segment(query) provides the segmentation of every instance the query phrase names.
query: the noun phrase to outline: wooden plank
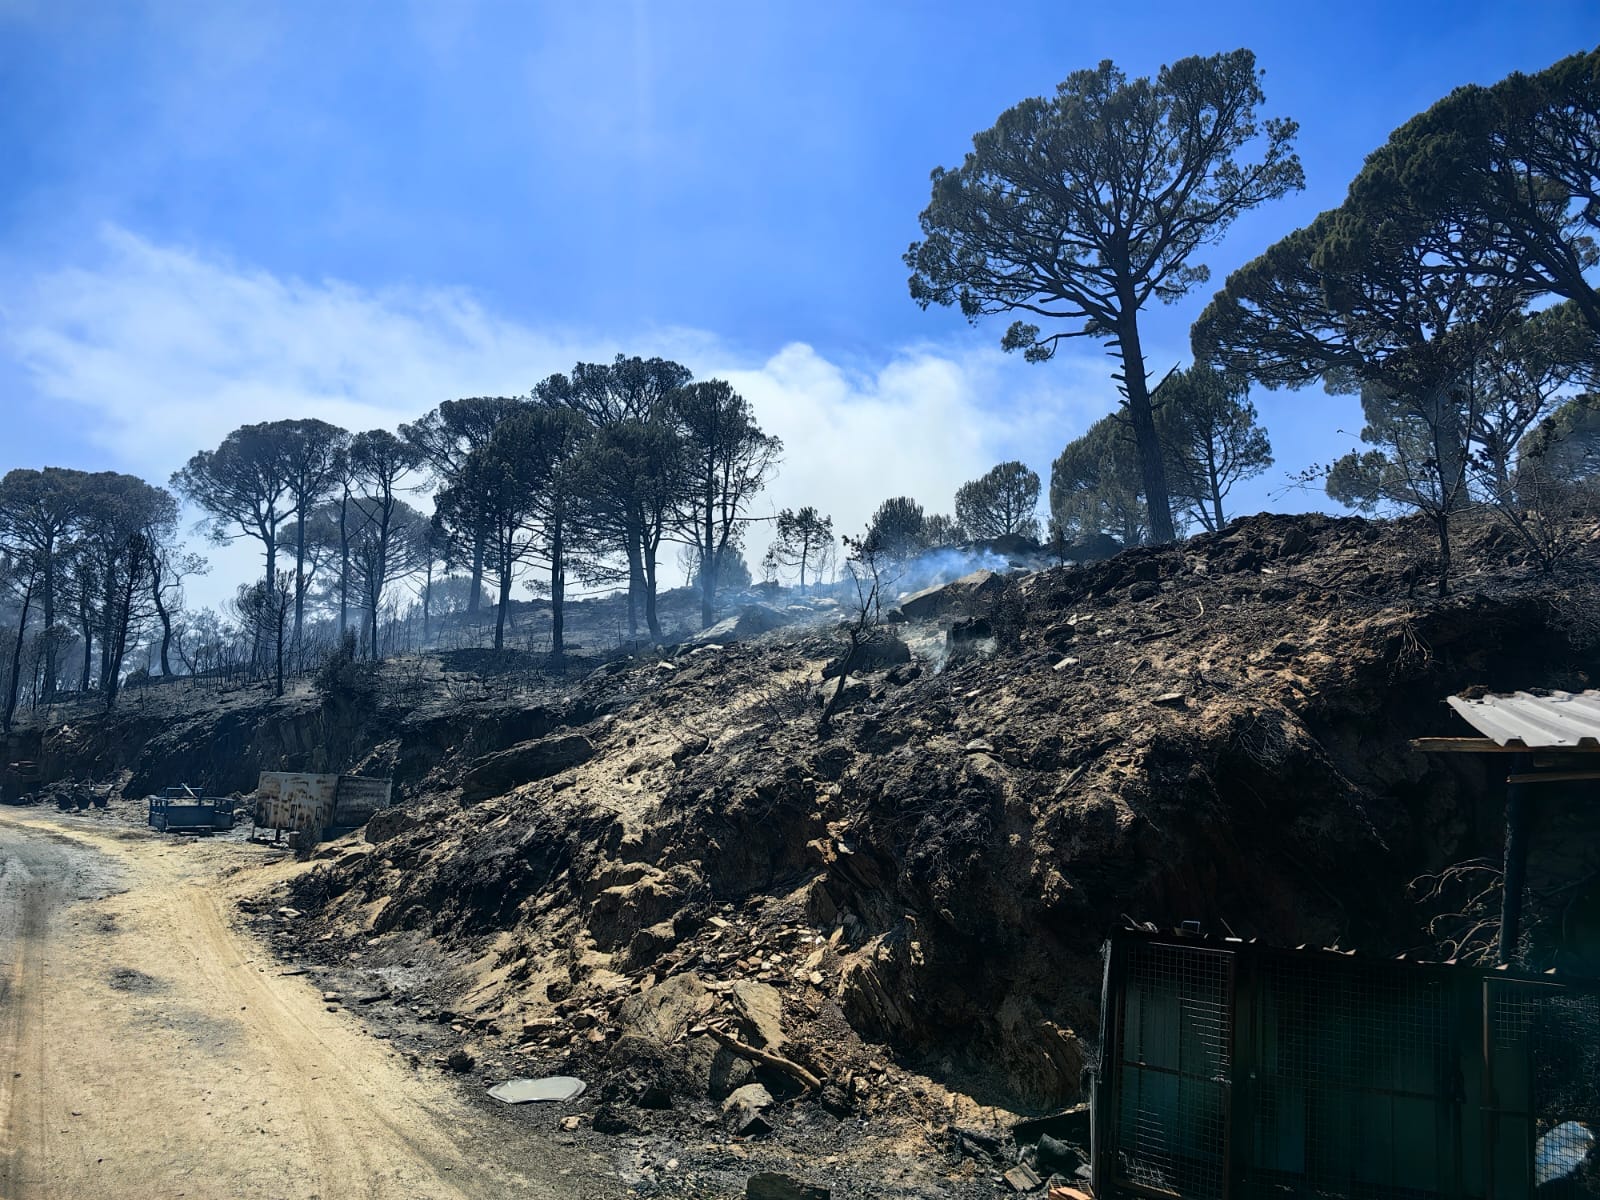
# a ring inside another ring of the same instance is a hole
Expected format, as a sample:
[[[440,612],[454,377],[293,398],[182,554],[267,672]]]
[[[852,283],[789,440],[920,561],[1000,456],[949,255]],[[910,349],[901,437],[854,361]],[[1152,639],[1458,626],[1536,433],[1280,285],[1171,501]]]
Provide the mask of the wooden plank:
[[[1582,771],[1540,772],[1512,774],[1507,777],[1507,784],[1530,784],[1587,781],[1600,781],[1600,770]]]
[[[1526,753],[1528,748],[1518,745],[1499,745],[1489,738],[1475,737],[1428,737],[1413,739],[1409,743],[1412,749],[1424,753],[1502,753],[1507,754]]]
[[[1501,745],[1488,738],[1476,737],[1425,737],[1410,740],[1409,745],[1415,751],[1426,753],[1488,753],[1509,754],[1530,753],[1530,748],[1520,743]],[[1600,754],[1600,746],[1541,746],[1533,749],[1542,755]]]

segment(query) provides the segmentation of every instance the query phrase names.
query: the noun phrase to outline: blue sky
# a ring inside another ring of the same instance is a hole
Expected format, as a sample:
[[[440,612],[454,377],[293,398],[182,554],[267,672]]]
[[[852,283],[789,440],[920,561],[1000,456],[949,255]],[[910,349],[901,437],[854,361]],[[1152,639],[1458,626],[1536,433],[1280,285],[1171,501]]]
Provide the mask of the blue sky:
[[[1600,5],[1588,2],[1377,4],[781,3],[130,3],[0,0],[0,408],[0,468],[47,462],[135,470],[157,480],[238,422],[305,413],[390,426],[449,396],[525,390],[545,372],[618,350],[674,353],[700,374],[733,376],[791,448],[774,501],[805,504],[830,489],[841,525],[856,525],[876,501],[899,489],[946,510],[956,484],[1002,457],[1022,455],[1044,475],[1059,447],[1112,405],[1108,361],[1092,346],[1043,367],[999,355],[1002,320],[970,330],[956,313],[919,311],[908,299],[902,262],[935,165],[952,165],[1005,107],[1109,56],[1132,75],[1185,55],[1249,46],[1266,72],[1267,113],[1297,118],[1308,190],[1250,215],[1205,256],[1217,284],[1226,272],[1338,199],[1364,156],[1398,124],[1459,84],[1537,68],[1600,41]],[[1284,472],[1329,454],[1353,419],[1349,402],[1311,392],[1258,397],[1280,464],[1240,496],[1241,509],[1317,504],[1316,496],[1280,494]],[[1152,372],[1186,358],[1187,329],[1213,289],[1204,286],[1182,303],[1147,315]]]

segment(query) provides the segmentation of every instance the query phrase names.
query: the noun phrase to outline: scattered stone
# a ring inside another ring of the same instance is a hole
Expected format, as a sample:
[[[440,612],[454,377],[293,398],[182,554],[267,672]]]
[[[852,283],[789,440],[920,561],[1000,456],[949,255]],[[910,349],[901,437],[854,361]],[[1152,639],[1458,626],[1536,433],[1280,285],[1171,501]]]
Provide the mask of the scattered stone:
[[[847,1089],[833,1082],[827,1082],[817,1096],[825,1109],[842,1119],[849,1116],[854,1112],[856,1107],[854,1098]]]
[[[631,1132],[633,1126],[626,1120],[611,1106],[604,1104],[597,1106],[591,1119],[591,1126],[598,1133],[610,1135],[618,1135]]]
[[[773,1097],[761,1083],[749,1083],[732,1092],[723,1103],[724,1118],[732,1131],[741,1136],[754,1137],[770,1132],[771,1127],[761,1114],[773,1105]]]
[[[1041,1186],[1043,1182],[1037,1173],[1025,1163],[1020,1163],[1014,1167],[1004,1172],[1004,1178],[1014,1191],[1025,1192],[1034,1190]]]
[[[903,666],[912,662],[912,654],[908,645],[897,636],[881,632],[861,643],[850,658],[850,671],[861,673],[870,673]],[[824,680],[835,678],[843,672],[844,656],[838,656],[824,665],[822,675]]]
[[[851,677],[836,677],[823,683],[818,692],[819,703],[824,706],[831,702],[836,694],[842,689],[844,694],[839,700],[840,705],[853,703],[867,698],[870,694],[870,688],[864,681]]]
[[[746,1189],[746,1200],[831,1200],[831,1188],[807,1182],[786,1174],[774,1172],[763,1172],[748,1177]]]
[[[1036,1146],[1036,1158],[1039,1168],[1047,1174],[1073,1175],[1084,1161],[1077,1150],[1067,1143],[1046,1133],[1041,1135]]]
[[[457,1073],[464,1073],[470,1071],[475,1065],[475,1058],[469,1053],[459,1048],[452,1051],[445,1060],[445,1064],[448,1069]]]
[[[634,1104],[641,1108],[662,1111],[672,1109],[672,1102],[670,1090],[658,1080],[646,1084],[639,1090],[634,1099]]]
[[[1186,706],[1186,699],[1183,692],[1168,692],[1153,698],[1150,703],[1158,706],[1182,708]]]
[[[406,809],[392,807],[375,812],[363,828],[363,836],[369,844],[380,845],[407,831],[416,827],[417,821]]]
[[[559,1123],[560,1129],[565,1132],[574,1132],[580,1128],[581,1124],[581,1117],[574,1115],[569,1115],[561,1119]]]
[[[1074,641],[1079,631],[1076,625],[1069,622],[1063,622],[1047,628],[1042,635],[1042,639],[1046,645],[1060,649]]]
[[[786,1040],[782,1026],[782,998],[777,989],[768,984],[752,980],[736,980],[731,985],[729,996],[735,1011],[739,1014],[751,1043],[757,1047],[777,1052],[782,1048]]]

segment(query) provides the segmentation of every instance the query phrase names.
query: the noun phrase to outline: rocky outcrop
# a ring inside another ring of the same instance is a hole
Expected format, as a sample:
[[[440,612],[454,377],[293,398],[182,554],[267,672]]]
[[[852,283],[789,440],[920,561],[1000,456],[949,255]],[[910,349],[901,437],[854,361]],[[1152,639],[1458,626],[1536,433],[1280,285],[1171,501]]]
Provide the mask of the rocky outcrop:
[[[725,618],[690,638],[686,644],[693,646],[715,645],[724,646],[745,641],[789,624],[793,618],[763,605],[751,605],[742,609],[738,614]]]
[[[587,762],[594,755],[594,745],[585,737],[576,733],[535,739],[484,757],[469,766],[461,778],[461,796],[463,803],[471,803],[502,794],[522,785],[551,777]]]
[[[971,612],[992,601],[1006,590],[1007,578],[991,570],[981,569],[949,583],[927,588],[904,597],[898,602],[897,608],[908,620],[917,621],[935,620],[952,612]]]

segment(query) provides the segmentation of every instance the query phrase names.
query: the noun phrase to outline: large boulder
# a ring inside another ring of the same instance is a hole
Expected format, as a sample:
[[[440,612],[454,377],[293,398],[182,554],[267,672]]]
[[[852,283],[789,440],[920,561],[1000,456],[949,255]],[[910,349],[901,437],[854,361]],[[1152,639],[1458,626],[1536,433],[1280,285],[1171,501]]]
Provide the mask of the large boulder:
[[[987,569],[981,569],[949,583],[921,590],[902,599],[897,607],[910,620],[934,620],[953,611],[971,612],[979,606],[997,597],[1005,591],[1007,584],[1005,577]]]
[[[687,972],[667,978],[648,990],[629,997],[621,1006],[618,1017],[623,1037],[636,1039],[657,1047],[669,1047],[690,1026],[709,1013],[713,1005],[713,996],[696,973]]]
[[[592,743],[580,734],[554,735],[525,742],[479,759],[468,768],[461,780],[461,798],[464,803],[473,803],[508,792],[521,784],[550,777],[587,762],[595,753]]]
[[[912,660],[912,653],[908,645],[898,637],[880,629],[871,637],[858,646],[849,663],[849,671],[867,674],[908,663]],[[845,664],[845,656],[841,655],[826,663],[822,671],[822,679],[832,679],[843,672]]]
[[[364,831],[365,840],[372,845],[379,845],[415,827],[418,823],[415,817],[406,809],[395,807],[379,810],[367,821]]]
[[[790,623],[792,618],[782,613],[762,605],[748,605],[737,614],[726,618],[688,639],[688,645],[726,645],[750,639]]]
[[[731,984],[729,996],[752,1045],[775,1052],[779,1051],[786,1041],[782,1023],[782,998],[780,993],[769,984],[754,980],[740,979]]]

